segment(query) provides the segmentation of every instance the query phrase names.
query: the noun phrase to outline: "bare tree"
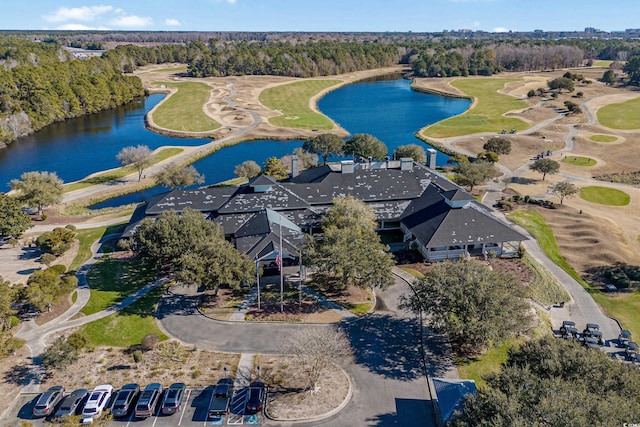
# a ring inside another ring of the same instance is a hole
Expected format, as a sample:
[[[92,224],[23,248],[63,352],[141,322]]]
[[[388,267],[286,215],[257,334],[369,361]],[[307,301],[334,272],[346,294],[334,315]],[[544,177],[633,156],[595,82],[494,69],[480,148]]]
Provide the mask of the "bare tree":
[[[153,163],[153,153],[148,146],[143,145],[139,145],[135,147],[131,146],[129,147],[125,147],[118,153],[116,157],[123,166],[133,165],[139,173],[138,181],[140,181],[142,176],[143,171]]]
[[[314,391],[317,389],[317,384],[322,374],[337,363],[345,363],[351,360],[352,356],[352,351],[350,343],[344,332],[333,326],[325,328],[306,328],[298,330],[289,337],[285,351],[294,357],[294,363],[297,369],[307,378],[308,386],[307,390]]]
[[[549,191],[560,199],[561,206],[565,197],[570,197],[574,195],[579,192],[579,189],[573,184],[567,181],[563,181],[555,184],[549,187]]]

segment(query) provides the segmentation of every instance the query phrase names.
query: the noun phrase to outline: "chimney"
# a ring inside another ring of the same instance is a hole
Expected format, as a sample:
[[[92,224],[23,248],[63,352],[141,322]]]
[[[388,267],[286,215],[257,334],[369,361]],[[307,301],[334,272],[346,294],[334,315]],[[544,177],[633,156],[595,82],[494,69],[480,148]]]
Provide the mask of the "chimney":
[[[436,170],[436,158],[437,152],[434,148],[430,148],[426,151],[428,152],[427,159],[427,166],[432,169]]]
[[[297,156],[292,154],[291,159],[291,178],[294,178],[298,176],[300,171],[299,170],[299,160]]]
[[[400,170],[412,171],[413,169],[413,160],[414,159],[405,157],[400,159]]]
[[[355,168],[355,164],[353,160],[344,160],[342,161],[341,162],[341,172],[344,174],[350,174],[354,173]]]

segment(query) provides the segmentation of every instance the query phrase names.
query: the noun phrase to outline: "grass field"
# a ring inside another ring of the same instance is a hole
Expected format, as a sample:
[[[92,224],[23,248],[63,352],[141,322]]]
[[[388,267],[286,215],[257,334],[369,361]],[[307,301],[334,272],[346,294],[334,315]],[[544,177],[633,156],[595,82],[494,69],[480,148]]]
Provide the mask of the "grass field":
[[[183,72],[187,72],[187,67],[185,64],[184,66],[180,66],[163,68],[157,69],[152,71],[152,72],[157,73],[172,72],[176,73]]]
[[[629,194],[616,189],[606,187],[592,186],[580,188],[580,197],[587,201],[598,204],[612,206],[625,206],[629,204],[630,200]]]
[[[486,353],[481,356],[455,360],[460,378],[474,380],[478,388],[486,387],[486,382],[482,377],[488,374],[499,372],[502,364],[507,360],[509,349],[513,346],[517,347],[520,343],[515,340],[504,343],[497,347],[491,347]]]
[[[597,162],[593,159],[588,157],[574,156],[567,156],[562,159],[562,162],[568,164],[576,166],[592,166],[596,164]]]
[[[613,61],[609,60],[598,60],[593,62],[593,66],[602,67],[609,67]]]
[[[164,287],[158,287],[150,292],[130,306],[114,314],[90,323],[82,327],[82,330],[87,333],[93,345],[99,346],[127,347],[139,344],[144,336],[152,333],[158,335],[161,341],[168,338],[159,328],[156,323],[154,315],[156,306],[159,299],[164,291]]]
[[[173,94],[162,103],[157,108],[153,113],[153,119],[155,124],[163,128],[177,131],[194,132],[205,132],[214,130],[219,128],[220,124],[205,114],[203,107],[209,99],[212,88],[208,84],[193,82],[153,82],[157,85],[163,84],[168,87],[177,88],[177,92]]]
[[[502,116],[507,112],[527,107],[526,103],[511,96],[498,93],[497,91],[503,88],[505,84],[518,80],[510,79],[501,79],[488,78],[484,79],[460,79],[452,81],[452,85],[470,97],[478,98],[476,106],[461,115],[447,119],[426,128],[422,133],[423,137],[444,138],[484,132],[494,132],[498,133],[504,130],[509,131],[513,129],[520,131],[525,129],[529,126],[523,121],[515,118],[509,118]]]
[[[612,135],[598,134],[594,134],[596,135],[591,135],[589,138],[591,141],[604,143],[613,142],[618,140],[618,137]]]
[[[321,91],[337,84],[341,82],[338,80],[305,80],[266,89],[260,94],[259,101],[270,109],[281,111],[282,116],[274,117],[269,119],[270,123],[275,126],[293,128],[327,130],[333,129],[333,123],[324,115],[314,112],[309,106],[309,99]]]
[[[155,270],[150,264],[142,262],[138,260],[129,261],[113,260],[106,258],[97,262],[91,269],[87,275],[87,279],[91,290],[90,298],[86,305],[80,310],[87,315],[92,314],[105,309],[119,302],[137,290],[155,280]]]
[[[509,218],[525,228],[532,233],[547,256],[586,289],[598,305],[603,308],[606,314],[617,319],[622,324],[624,328],[629,330],[636,336],[640,336],[640,318],[638,314],[640,307],[640,294],[636,292],[615,297],[605,294],[594,288],[587,282],[569,265],[561,254],[551,228],[547,225],[543,216],[535,212],[526,210],[519,210],[509,214]]]
[[[640,129],[640,98],[636,98],[625,102],[607,105],[597,110],[597,117],[601,125],[611,128],[627,130]]]
[[[570,300],[570,296],[568,293],[556,279],[553,275],[552,275],[534,259],[529,255],[525,255],[523,262],[534,272],[535,276],[534,280],[528,285],[527,291],[527,295],[540,304],[546,306],[550,306],[557,303]]]
[[[117,180],[137,171],[134,166],[127,166],[98,174],[80,181],[64,185],[64,192],[70,192],[76,190]],[[160,150],[154,155],[153,164],[158,163],[170,157],[174,156],[183,152],[183,148],[172,147],[170,148],[164,148]]]

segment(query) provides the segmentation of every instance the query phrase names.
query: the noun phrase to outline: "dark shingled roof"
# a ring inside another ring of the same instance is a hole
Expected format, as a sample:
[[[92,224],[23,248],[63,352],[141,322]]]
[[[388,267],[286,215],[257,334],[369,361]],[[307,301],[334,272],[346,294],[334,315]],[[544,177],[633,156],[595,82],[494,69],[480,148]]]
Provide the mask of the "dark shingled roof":
[[[231,197],[227,203],[219,209],[219,213],[240,213],[250,211],[259,211],[268,208],[276,210],[303,209],[310,207],[307,203],[282,184],[275,184],[269,191],[263,192],[254,192],[252,188],[248,186],[240,187],[233,197]]]
[[[240,189],[237,187],[213,187],[204,189],[190,190],[174,190],[154,197],[149,201],[146,211],[147,215],[156,215],[169,210],[173,210],[177,212],[182,212],[186,207],[199,211],[206,212],[218,210],[235,193]]]
[[[277,182],[273,177],[266,175],[260,175],[254,178],[253,178],[249,181],[249,185],[251,186],[255,186],[272,185],[277,184]]]

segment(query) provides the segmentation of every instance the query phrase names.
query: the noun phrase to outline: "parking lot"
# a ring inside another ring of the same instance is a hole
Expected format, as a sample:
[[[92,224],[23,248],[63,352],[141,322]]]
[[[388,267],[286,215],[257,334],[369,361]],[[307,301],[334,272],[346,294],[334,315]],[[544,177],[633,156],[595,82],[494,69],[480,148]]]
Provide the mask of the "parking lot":
[[[262,423],[264,419],[263,414],[245,415],[244,412],[248,395],[248,388],[237,389],[232,398],[229,415],[219,418],[209,418],[207,413],[213,392],[213,385],[205,388],[201,387],[188,388],[183,402],[181,411],[173,415],[167,416],[161,415],[159,405],[156,409],[155,415],[146,419],[136,419],[132,414],[125,418],[114,420],[110,425],[117,426],[156,427],[184,426],[189,427],[213,425],[257,425]],[[33,407],[39,395],[35,394],[23,394],[20,400],[17,416],[14,424],[7,424],[11,426],[19,426],[21,421],[25,420],[30,422],[35,426],[43,426],[48,425],[45,418],[34,418],[32,414]],[[114,392],[111,401],[116,396]],[[112,402],[108,404],[109,408]]]

